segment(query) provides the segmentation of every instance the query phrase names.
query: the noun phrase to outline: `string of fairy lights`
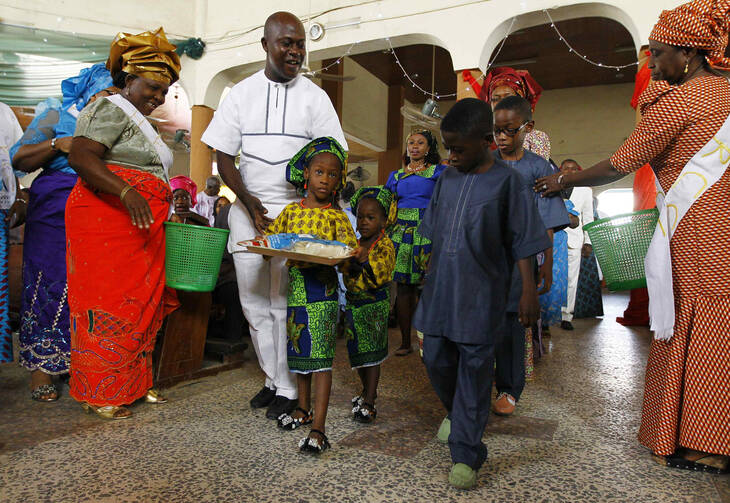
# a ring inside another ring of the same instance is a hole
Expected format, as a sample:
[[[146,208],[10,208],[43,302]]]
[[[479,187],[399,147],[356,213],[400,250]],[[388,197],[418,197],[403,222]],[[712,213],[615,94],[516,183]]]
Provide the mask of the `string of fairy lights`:
[[[578,52],[565,38],[559,30],[547,9],[543,9],[543,14],[544,12],[550,22],[550,25],[558,36],[560,41],[562,41],[568,48],[570,53],[573,53],[587,63],[597,67],[615,69],[617,72],[623,69],[638,65],[638,61],[623,65],[609,65],[597,62]]]
[[[546,15],[551,27],[559,39],[568,49],[570,53],[575,55],[587,63],[600,68],[613,69],[618,72],[624,69],[638,65],[638,61],[622,65],[611,65],[595,61],[577,51],[569,41],[562,34],[547,9],[543,9],[543,13]],[[458,93],[441,93],[425,89],[415,81],[403,65],[389,37],[386,37],[387,51],[392,54],[398,67],[402,72],[404,77],[411,85],[425,96],[436,100],[455,97]],[[513,17],[506,31],[505,35],[497,46],[496,52],[483,71],[480,68],[480,76],[475,79],[482,81],[484,79],[496,62],[507,40],[511,34],[517,18]],[[360,42],[358,41],[349,46],[345,53],[334,61],[321,69],[320,73],[325,71],[333,66],[340,64],[343,59],[351,54],[353,50]]]
[[[616,70],[618,72],[624,69],[638,65],[638,61],[622,65],[612,65],[598,62],[579,52],[563,35],[547,9],[542,10],[559,40],[567,47],[568,51],[581,59],[585,62],[596,67]],[[436,100],[455,97],[457,93],[440,93],[432,89],[431,91],[423,88],[406,69],[400,59],[389,37],[385,37],[386,51],[393,55],[396,64],[402,72],[404,77],[411,85],[425,96]],[[479,69],[481,75],[476,80],[483,80],[494,65],[513,30],[517,17],[513,17],[493,57],[484,69]],[[352,54],[354,50],[361,42],[357,41],[349,46],[343,54],[325,66],[315,71],[320,74],[337,65],[341,64],[344,59]],[[257,27],[232,36],[238,38],[262,27]],[[219,39],[211,43],[219,44],[223,41]],[[75,31],[71,36],[76,36]]]

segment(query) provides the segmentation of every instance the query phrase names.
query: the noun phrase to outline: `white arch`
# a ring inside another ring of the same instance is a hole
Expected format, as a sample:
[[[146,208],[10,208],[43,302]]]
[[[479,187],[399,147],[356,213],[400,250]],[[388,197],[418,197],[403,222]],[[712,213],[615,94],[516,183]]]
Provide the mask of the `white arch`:
[[[208,82],[204,95],[204,103],[213,108],[217,108],[222,92],[226,87],[236,83],[245,77],[263,68],[265,53],[261,50],[260,59],[256,61],[239,65],[226,67],[217,72]],[[353,48],[352,44],[345,46],[329,47],[309,52],[310,61],[319,61],[332,58],[338,58],[351,48],[351,55],[361,54],[389,48],[388,42],[381,38],[365,41],[360,41]],[[445,42],[438,37],[427,33],[412,33],[389,37],[390,44],[395,48],[417,44],[434,45],[449,50]]]
[[[422,43],[434,44],[449,50],[455,70],[486,66],[492,51],[502,38],[512,18],[517,17],[513,30],[548,23],[543,9],[548,9],[555,21],[593,16],[603,17],[617,21],[628,30],[637,49],[648,40],[648,35],[661,10],[680,4],[684,0],[603,0],[596,2],[581,0],[495,0],[486,1],[450,0],[424,0],[420,3],[409,0],[391,0],[379,2],[349,2],[344,6],[327,11],[327,6],[347,3],[339,0],[312,0],[313,12],[326,12],[316,19],[326,26],[341,23],[343,27],[327,30],[323,40],[309,43],[312,60],[341,56],[353,43],[358,42],[355,53],[387,48],[384,39],[389,37],[394,46]],[[211,43],[200,61],[185,60],[183,66],[186,84],[190,85],[192,102],[216,107],[220,92],[229,82],[222,82],[233,73],[225,71],[236,67],[239,76],[244,68],[253,69],[262,66],[264,54],[258,41],[262,34],[260,26],[274,7],[269,2],[252,3],[246,14],[246,24],[256,27],[236,39],[235,46]],[[212,36],[211,26],[216,25],[216,33],[226,33],[226,29],[240,29],[235,23],[238,15],[237,0],[207,0],[217,8],[208,10],[207,30]],[[292,7],[299,16],[307,14]],[[205,33],[200,33],[201,38],[206,39]]]
[[[632,37],[637,53],[642,44],[641,34],[636,24],[625,10],[616,6],[605,3],[583,3],[548,10],[554,22],[589,17],[601,17],[613,20],[624,26]],[[517,15],[513,18],[505,19],[491,32],[484,44],[479,59],[479,68],[483,69],[487,67],[492,53],[505,36],[510,28],[512,32],[545,24],[550,23],[549,19],[542,9]]]

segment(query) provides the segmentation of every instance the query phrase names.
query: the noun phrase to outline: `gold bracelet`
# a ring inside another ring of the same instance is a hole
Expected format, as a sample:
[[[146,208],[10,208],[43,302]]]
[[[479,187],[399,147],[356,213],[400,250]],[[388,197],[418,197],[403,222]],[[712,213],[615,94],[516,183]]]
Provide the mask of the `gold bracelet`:
[[[126,185],[122,190],[119,196],[119,197],[122,202],[124,198],[128,191],[133,189],[134,188],[130,185]]]

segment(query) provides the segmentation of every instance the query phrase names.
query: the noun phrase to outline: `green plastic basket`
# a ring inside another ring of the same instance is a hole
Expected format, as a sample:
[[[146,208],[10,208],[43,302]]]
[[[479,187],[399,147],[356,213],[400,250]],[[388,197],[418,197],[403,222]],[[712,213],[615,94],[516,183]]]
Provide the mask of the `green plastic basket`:
[[[602,219],[586,224],[583,228],[588,234],[592,243],[595,254],[604,276],[608,289],[612,291],[628,290],[646,287],[644,260],[656,226],[659,214],[657,209],[649,209]]]
[[[206,292],[211,291],[215,288],[217,281],[223,254],[227,243],[229,230],[169,222],[165,222],[166,232],[166,257],[165,266],[167,286],[181,290],[199,292]]]

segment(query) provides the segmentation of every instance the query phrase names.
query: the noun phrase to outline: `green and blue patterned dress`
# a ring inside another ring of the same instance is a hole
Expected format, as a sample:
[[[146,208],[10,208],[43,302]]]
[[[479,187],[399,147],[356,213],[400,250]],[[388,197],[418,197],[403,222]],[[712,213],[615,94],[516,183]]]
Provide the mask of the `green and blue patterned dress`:
[[[345,317],[346,323],[345,333],[350,362],[352,369],[378,365],[388,357],[388,317],[390,308],[389,289],[395,265],[395,251],[392,241],[384,235],[374,243],[368,255],[368,260],[359,267],[348,267],[344,274],[344,280],[347,290],[346,296],[347,300]]]
[[[289,282],[287,300],[287,352],[290,371],[298,373],[307,373],[331,370],[335,353],[336,331],[338,307],[338,282],[335,267],[289,261]],[[344,211],[330,207],[320,208],[305,208],[301,201],[287,205],[268,230],[267,234],[287,233],[312,234],[321,239],[336,240],[354,248],[357,242],[353,229]]]
[[[397,206],[397,216],[396,223],[389,230],[389,236],[395,247],[396,257],[394,277],[394,281],[405,284],[421,285],[431,252],[431,242],[418,232],[418,228],[430,201],[437,179],[448,166],[439,164],[430,166],[420,172],[408,173],[403,168],[391,173],[385,186],[389,190],[394,194]]]

